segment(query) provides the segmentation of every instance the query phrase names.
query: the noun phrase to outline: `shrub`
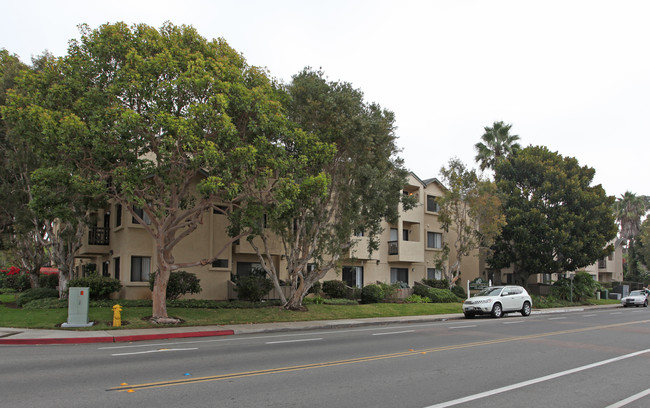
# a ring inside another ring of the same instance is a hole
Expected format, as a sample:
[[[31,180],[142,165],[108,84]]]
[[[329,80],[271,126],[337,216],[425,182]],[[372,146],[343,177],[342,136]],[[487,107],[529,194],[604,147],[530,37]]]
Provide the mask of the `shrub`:
[[[459,301],[458,297],[448,289],[429,288],[429,297],[433,303],[451,303]]]
[[[35,288],[24,291],[20,294],[17,299],[16,303],[18,306],[22,306],[30,302],[38,299],[53,298],[59,299],[58,298],[59,295],[58,290],[50,288]]]
[[[321,294],[322,290],[322,285],[320,281],[315,281],[317,282],[314,282],[308,292],[309,294],[313,294],[317,296],[318,296]]]
[[[366,304],[371,303],[377,303],[383,300],[385,295],[383,290],[381,286],[376,284],[372,284],[363,287],[361,293],[361,302]]]
[[[200,293],[202,289],[200,285],[200,280],[195,274],[180,270],[172,272],[171,271],[166,291],[166,296],[168,300],[174,300],[185,294],[193,294]],[[149,281],[150,285],[150,290],[153,290],[155,275],[151,273]]]
[[[329,281],[325,281],[322,285],[322,289],[323,293],[331,298],[347,298],[348,294],[348,290],[345,282],[338,280],[331,280]]]
[[[113,278],[93,275],[91,276],[72,279],[68,282],[68,287],[89,287],[89,296],[91,300],[109,299],[110,294],[119,291],[122,286],[119,280]]]
[[[451,289],[452,293],[453,293],[458,297],[462,299],[465,299],[467,296],[465,291],[463,287],[462,286],[454,285]]]
[[[55,289],[57,288],[59,281],[59,277],[58,273],[50,273],[46,274],[40,274],[39,277],[39,286],[41,287]]]
[[[396,302],[398,297],[397,292],[398,294],[398,288],[402,287],[402,282],[398,282],[393,284],[379,283],[383,293],[383,300],[390,302]]]
[[[422,282],[423,283],[428,286],[434,288],[445,289],[449,289],[449,281],[446,279],[437,280],[435,279],[423,279]]]
[[[573,284],[569,278],[561,278],[552,285],[551,290],[551,294],[559,299],[568,300],[572,298],[574,302],[579,302],[594,296],[596,290],[603,288],[588,272],[577,272],[573,278]]]
[[[406,303],[431,303],[431,299],[427,297],[421,297],[423,296],[413,294],[404,299],[405,304]]]
[[[23,305],[23,309],[59,309],[68,307],[68,300],[64,299],[52,298],[43,298],[39,299],[33,300]]]
[[[431,288],[425,285],[419,285],[419,284],[414,286],[414,293],[412,294],[422,297],[428,297],[429,295],[429,289]]]
[[[238,292],[238,297],[243,300],[254,302],[259,302],[273,287],[273,282],[264,276],[254,275],[242,277],[237,279],[235,290]]]
[[[21,292],[31,288],[31,283],[29,277],[26,273],[21,273],[20,269],[14,266],[4,270],[0,270],[0,286],[7,288],[13,289],[19,292]]]

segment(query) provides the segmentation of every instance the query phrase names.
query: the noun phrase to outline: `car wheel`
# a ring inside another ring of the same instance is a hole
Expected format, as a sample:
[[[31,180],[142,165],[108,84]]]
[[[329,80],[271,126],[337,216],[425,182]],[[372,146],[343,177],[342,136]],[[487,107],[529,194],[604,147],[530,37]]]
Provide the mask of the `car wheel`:
[[[531,313],[531,307],[530,303],[526,301],[523,306],[522,310],[521,311],[521,315],[525,317],[530,315]]]
[[[645,300],[643,306],[644,307],[648,307],[648,300]]]
[[[464,313],[465,318],[469,319],[473,319],[475,316],[475,314],[471,313]]]
[[[622,306],[625,308],[628,306],[625,304]]]
[[[503,312],[502,305],[499,303],[495,303],[494,305],[491,313],[492,317],[497,318],[499,318],[503,316]]]

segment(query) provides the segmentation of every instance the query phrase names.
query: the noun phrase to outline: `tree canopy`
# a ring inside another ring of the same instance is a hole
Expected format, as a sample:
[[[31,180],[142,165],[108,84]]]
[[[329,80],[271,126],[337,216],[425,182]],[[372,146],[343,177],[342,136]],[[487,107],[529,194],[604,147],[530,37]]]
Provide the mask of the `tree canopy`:
[[[494,170],[498,162],[509,157],[522,148],[517,142],[520,136],[510,134],[511,124],[506,125],[503,121],[498,121],[493,123],[493,127],[484,127],[484,133],[481,137],[482,141],[475,144],[475,148],[477,152],[475,159],[480,166],[480,170],[492,169]]]
[[[524,285],[530,275],[571,271],[590,265],[610,252],[612,248],[608,244],[616,235],[616,226],[611,210],[614,198],[606,195],[601,185],[591,186],[595,170],[586,166],[581,167],[575,158],[565,157],[542,146],[529,146],[506,160],[501,161],[496,168],[495,179],[502,198],[506,224],[493,248],[494,252],[488,263],[491,267],[497,269],[514,266],[516,276]]]
[[[266,187],[271,176],[277,137],[287,132],[286,120],[282,112],[281,93],[263,70],[248,65],[243,57],[221,39],[208,41],[199,35],[194,28],[166,23],[159,30],[143,24],[128,26],[123,23],[101,25],[97,30],[81,25],[81,40],[71,40],[67,56],[53,61],[30,77],[30,83],[9,105],[14,126],[32,126],[52,153],[74,165],[75,171],[83,178],[105,183],[110,198],[123,205],[151,236],[155,243],[155,274],[153,315],[157,320],[166,318],[165,294],[170,272],[179,268],[209,263],[210,258],[182,264],[175,261],[173,249],[200,225],[204,213],[218,204],[231,204],[240,201],[245,184]]]
[[[305,132],[300,140],[296,139],[289,147],[291,171],[286,173],[274,201],[264,209],[268,227],[257,231],[266,243],[270,233],[282,239],[292,293],[284,306],[290,309],[302,308],[302,300],[313,283],[325,276],[327,272],[337,267],[340,260],[349,256],[350,250],[355,244],[354,233],[362,231],[368,240],[371,250],[377,248],[382,219],[396,220],[398,204],[403,200],[402,189],[406,181],[406,171],[397,155],[393,113],[375,104],[364,102],[362,93],[347,83],[328,81],[322,72],[306,69],[294,76],[287,88],[288,93],[287,110],[289,118]],[[258,246],[260,258],[267,271],[277,284],[279,274],[274,269],[271,252]],[[408,209],[413,204],[407,199],[404,203]]]

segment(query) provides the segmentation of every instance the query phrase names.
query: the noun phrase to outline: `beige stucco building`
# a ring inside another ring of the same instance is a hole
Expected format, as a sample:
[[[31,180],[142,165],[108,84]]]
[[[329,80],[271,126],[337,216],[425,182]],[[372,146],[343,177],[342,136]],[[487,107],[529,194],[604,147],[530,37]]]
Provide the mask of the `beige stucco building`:
[[[442,196],[444,188],[437,179],[422,180],[411,172],[402,193],[416,197],[417,206],[407,212],[400,208],[400,216],[396,225],[385,223],[378,250],[370,254],[367,248],[367,237],[355,236],[356,245],[351,249],[349,258],[342,261],[339,269],[328,272],[323,280],[342,279],[350,286],[358,287],[377,282],[393,283],[403,282],[411,286],[425,278],[439,279],[445,277],[450,263],[456,260],[452,244],[455,236],[453,231],[444,232],[439,222],[436,198]],[[77,275],[82,275],[84,271],[95,270],[100,274],[120,279],[123,286],[118,297],[130,299],[151,298],[148,279],[156,264],[154,242],[142,226],[131,216],[130,212],[114,203],[108,209],[98,212],[82,248],[78,252]],[[230,239],[226,232],[227,218],[217,210],[203,216],[203,223],[174,249],[174,256],[179,263],[214,257],[220,249],[224,249],[213,264],[201,267],[187,268],[189,272],[195,273],[201,282],[202,292],[192,297],[221,300],[232,297],[231,275],[246,273],[259,262],[254,250],[245,239],[229,244]],[[461,282],[465,288],[466,280],[472,280],[479,276],[479,259],[477,253],[463,258],[461,266]],[[273,251],[276,268],[286,274],[286,265],[279,240],[276,240]],[[441,260],[445,241],[451,248],[449,259]]]

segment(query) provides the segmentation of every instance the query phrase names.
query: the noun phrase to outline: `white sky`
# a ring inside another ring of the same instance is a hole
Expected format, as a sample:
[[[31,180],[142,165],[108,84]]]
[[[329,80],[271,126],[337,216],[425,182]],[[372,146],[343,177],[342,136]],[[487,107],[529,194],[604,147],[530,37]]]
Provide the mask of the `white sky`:
[[[84,22],[95,28],[105,22],[145,23],[159,28],[164,21],[192,25],[207,39],[223,37],[253,65],[268,67],[271,75],[287,82],[305,66],[323,69],[329,79],[345,81],[362,90],[368,100],[396,113],[398,142],[407,167],[423,179],[439,176],[439,168],[455,156],[474,168],[474,144],[480,140],[484,127],[500,120],[513,124],[511,132],[520,136],[522,146],[542,145],[596,169],[595,184],[602,184],[609,195],[619,196],[628,190],[637,194],[650,195],[649,125],[650,103],[650,2],[621,0],[467,1],[352,0],[168,1],[30,1],[0,0],[3,17],[0,26],[0,47],[20,56],[25,63],[46,49],[59,57],[66,53],[68,39],[79,37],[77,25]]]

